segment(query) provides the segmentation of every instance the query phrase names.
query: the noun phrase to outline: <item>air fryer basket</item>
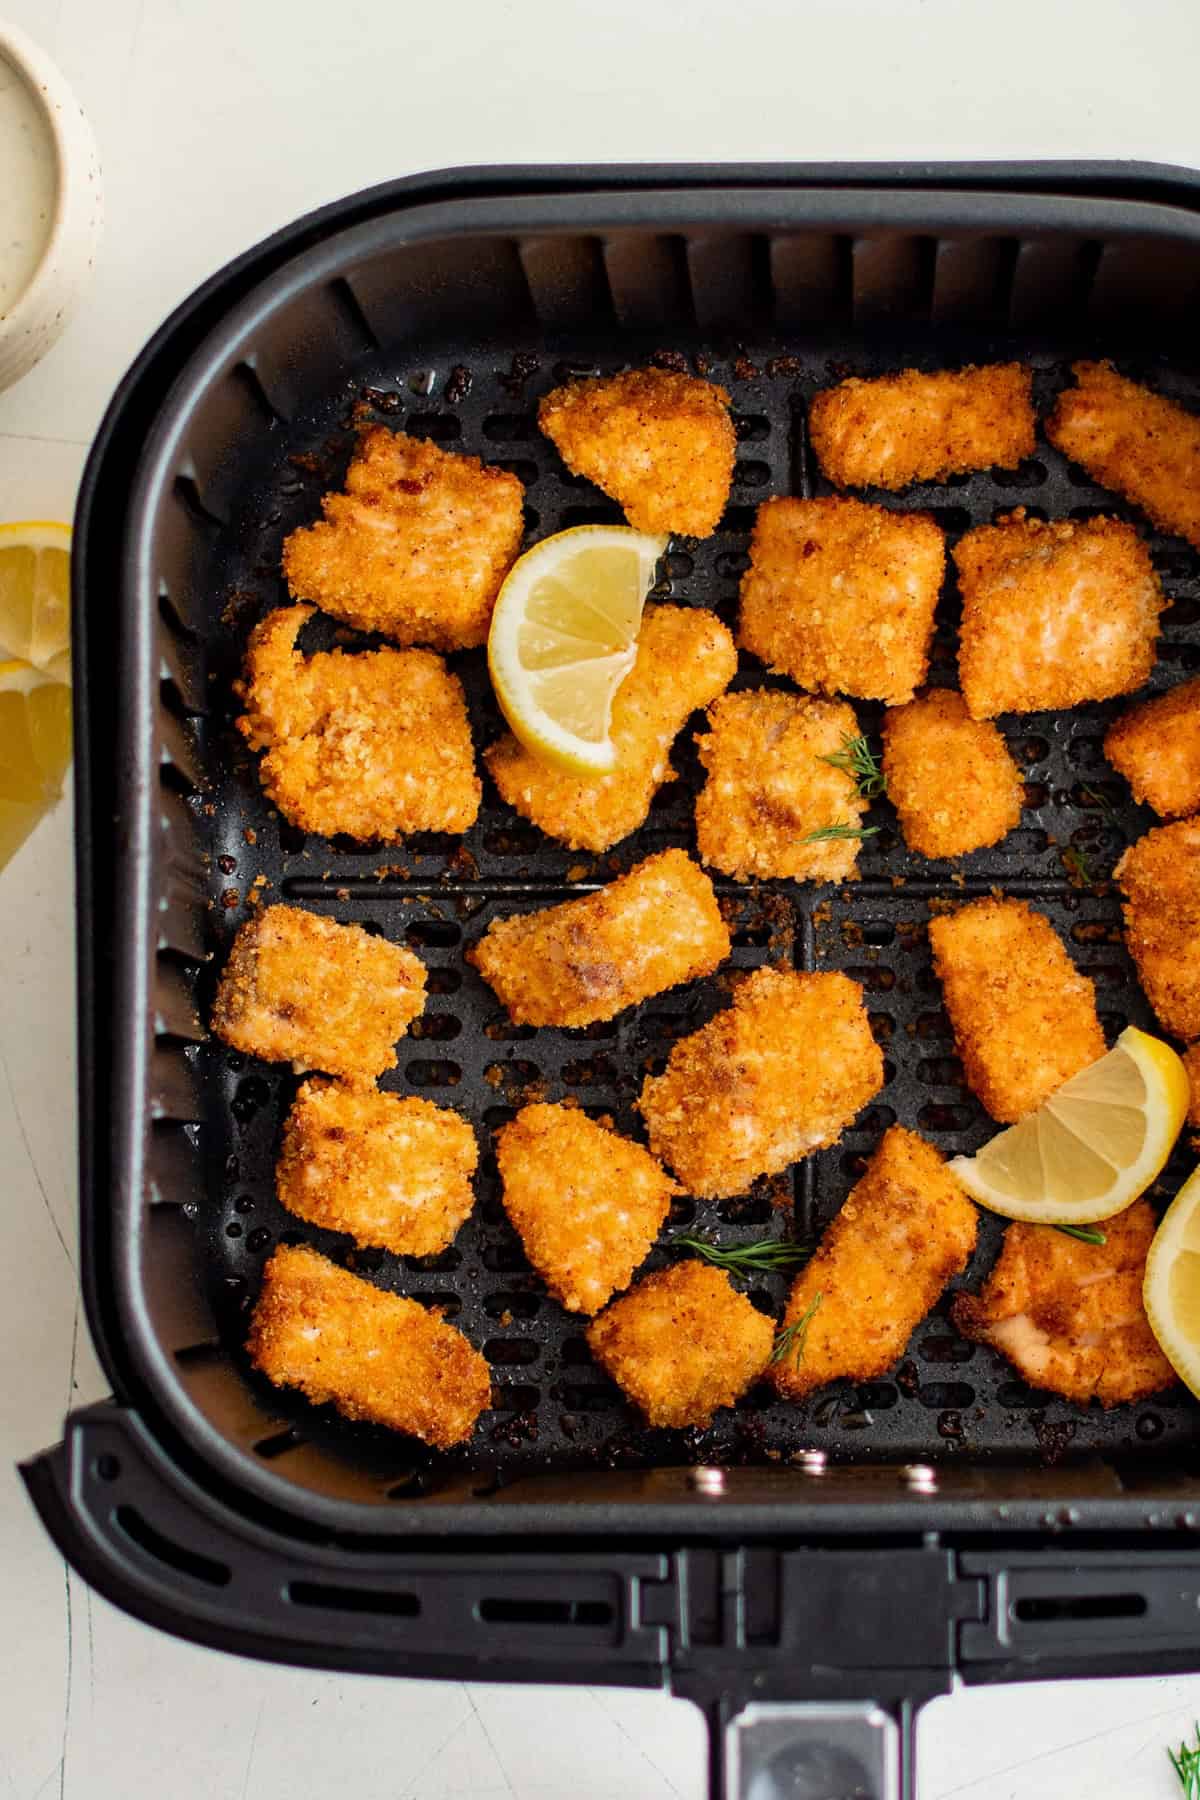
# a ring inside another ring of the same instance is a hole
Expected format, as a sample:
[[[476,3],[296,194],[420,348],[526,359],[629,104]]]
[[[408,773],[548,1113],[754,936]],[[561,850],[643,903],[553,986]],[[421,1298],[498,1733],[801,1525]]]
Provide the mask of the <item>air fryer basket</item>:
[[[620,511],[564,468],[535,425],[536,398],[563,377],[651,359],[708,374],[731,391],[739,444],[732,503],[714,538],[674,542],[658,593],[733,620],[754,508],[767,494],[825,492],[805,439],[807,400],[839,376],[1019,356],[1031,362],[1042,409],[1078,356],[1101,354],[1194,408],[1200,381],[1189,325],[1200,290],[1200,229],[1189,184],[1160,171],[909,171],[503,174],[398,185],[305,222],[216,280],[150,347],[109,414],[81,500],[76,597],[80,682],[83,1219],[88,1310],[118,1401],[72,1419],[66,1445],[26,1473],[49,1526],[90,1578],[145,1616],[230,1648],[339,1666],[663,1682],[730,1713],[744,1700],[885,1701],[901,1710],[963,1677],[1190,1665],[1195,1634],[1198,1410],[1182,1390],[1106,1413],[1029,1391],[991,1350],[959,1340],[941,1303],[889,1380],[834,1386],[798,1407],[757,1388],[705,1433],[646,1430],[591,1361],[579,1326],[545,1297],[501,1208],[488,1134],[527,1098],[568,1096],[631,1131],[640,1079],[727,998],[726,972],[581,1033],[514,1028],[462,953],[493,917],[584,891],[666,845],[688,845],[698,766],[688,732],[645,828],[604,857],[562,851],[486,793],[479,823],[463,840],[427,836],[387,849],[303,837],[272,813],[233,725],[232,683],[250,624],[284,599],[279,545],[341,478],[358,423],[377,419],[513,469],[526,485],[530,538]],[[931,902],[1003,889],[1045,910],[1096,987],[1107,1032],[1152,1021],[1122,944],[1110,870],[1124,842],[1152,823],[1103,761],[1100,740],[1113,705],[1003,721],[1028,783],[1021,828],[954,867],[907,857],[882,804],[853,885],[717,884],[735,937],[732,965],[844,969],[862,983],[888,1068],[885,1090],[836,1147],[732,1202],[677,1202],[669,1224],[737,1241],[767,1233],[816,1234],[836,1211],[883,1128],[898,1117],[950,1153],[977,1147],[991,1127],[963,1082],[925,941]],[[289,1217],[273,1198],[273,1153],[296,1078],[209,1040],[204,1024],[223,951],[252,906],[288,900],[410,944],[430,969],[430,1000],[384,1085],[462,1109],[482,1141],[478,1206],[449,1252],[422,1260],[364,1252]],[[448,1456],[314,1409],[253,1377],[239,1346],[271,1246],[302,1238],[383,1285],[440,1302],[493,1365],[493,1403],[470,1446]],[[1017,505],[1043,516],[1134,515],[1043,443],[1023,467],[914,488],[885,503],[929,510],[953,538]],[[1147,533],[1169,599],[1154,686],[1200,668],[1200,561],[1181,541]],[[713,1766],[740,1793],[764,1757],[782,1781],[793,1725],[758,1704]],[[888,1717],[834,1706],[823,1730],[831,1762],[893,1753]],[[479,744],[499,731],[481,652],[457,656]],[[957,606],[950,582],[938,613],[932,680],[953,682]],[[999,1222],[985,1216],[972,1285],[996,1252]],[[777,1311],[787,1282],[767,1275],[751,1297]],[[1177,1187],[1186,1154],[1163,1175],[1161,1198]],[[96,624],[115,591],[115,634]]]

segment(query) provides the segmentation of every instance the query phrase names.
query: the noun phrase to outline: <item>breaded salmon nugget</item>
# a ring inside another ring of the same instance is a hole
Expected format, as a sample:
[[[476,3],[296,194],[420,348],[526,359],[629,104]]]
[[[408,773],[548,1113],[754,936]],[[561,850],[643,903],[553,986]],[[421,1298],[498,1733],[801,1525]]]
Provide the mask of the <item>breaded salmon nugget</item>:
[[[860,839],[854,834],[867,807],[852,772],[830,763],[829,757],[847,758],[846,745],[859,739],[860,727],[848,704],[766,690],[746,690],[720,697],[708,711],[709,732],[697,736],[700,757],[709,775],[695,808],[698,850],[703,861],[738,880],[784,878],[834,882],[856,876]],[[849,828],[846,838],[815,835],[840,826]]]
[[[961,695],[951,690],[933,690],[886,714],[883,726],[883,765],[888,795],[896,808],[908,849],[927,858],[952,858],[999,842],[1020,823],[1024,788],[1021,774],[996,726],[971,718]]]
[[[968,1084],[995,1120],[1012,1124],[1036,1108],[1064,1082],[1105,1054],[1106,1044],[1098,1018],[1093,983],[1077,971],[1049,920],[1020,900],[984,898],[929,921],[929,935],[934,961]]]
[[[1136,965],[1140,982],[1159,1020],[1169,1032],[1185,1041],[1200,1039],[1200,820],[1190,820],[1152,829],[1126,850],[1113,872],[1127,899],[1123,909],[1126,931],[1126,945]]]
[[[843,496],[814,499],[778,498],[767,500],[758,510],[750,548],[750,566],[741,581],[739,643],[804,688],[827,694],[841,693],[898,704],[908,700],[926,675],[937,601],[945,567],[944,538],[938,526],[926,515],[901,513]]]
[[[866,1170],[825,1233],[814,1256],[793,1283],[783,1324],[797,1329],[782,1339],[771,1376],[782,1395],[797,1399],[834,1379],[869,1380],[886,1374],[902,1354],[914,1330],[931,1309],[952,1277],[964,1270],[976,1243],[979,1214],[935,1148],[913,1132],[895,1125],[885,1133]]]
[[[1009,363],[927,373],[910,370],[869,380],[852,378],[814,396],[809,408],[809,434],[822,474],[839,486],[873,486],[895,491],[917,481],[943,481],[948,475],[993,467],[1014,468],[1035,449],[1035,421],[1031,397],[1032,371],[1017,363]]]
[[[236,1049],[269,1061],[292,1062],[298,1073],[313,1069],[346,1077],[374,1077],[396,1064],[394,1045],[425,1006],[425,967],[410,951],[372,935],[356,925],[343,924],[297,908],[274,905],[259,911],[239,928],[221,977],[212,1015],[212,1027],[219,1037]]]
[[[382,1290],[344,1270],[310,1248],[280,1246],[266,1265],[262,1289],[253,1313],[247,1349],[253,1364],[275,1385],[299,1388],[313,1404],[332,1402],[344,1416],[392,1427],[442,1449],[468,1440],[480,1413],[489,1405],[491,1386],[487,1362],[460,1332],[417,1302]]]
[[[307,1222],[349,1235],[361,1246],[383,1248],[402,1255],[427,1256],[446,1249],[473,1208],[472,1178],[478,1159],[472,1126],[456,1113],[416,1097],[402,1097],[372,1088],[309,1080],[301,1085],[285,1123],[275,1186],[282,1205]]]
[[[1110,362],[1079,362],[1072,366],[1079,386],[1061,392],[1044,428],[1050,441],[1071,460],[1083,466],[1096,481],[1138,505],[1160,529],[1182,536],[1200,549],[1200,418],[1151,390],[1121,376]]]
[[[654,1427],[708,1426],[717,1408],[732,1405],[765,1371],[774,1341],[774,1324],[734,1289],[726,1273],[690,1259],[646,1277],[630,1293],[613,1303],[590,1327],[586,1338],[594,1356]]]
[[[578,381],[552,391],[539,402],[538,423],[574,474],[586,477],[622,506],[629,524],[641,531],[707,537],[715,530],[729,497],[736,447],[728,393],[718,385],[684,374],[649,368],[605,378]]]
[[[615,1017],[619,1012],[665,990],[713,972],[730,953],[731,941],[710,880],[681,849],[671,849],[646,859],[608,887],[556,906],[495,921],[466,955],[497,994],[515,1023],[539,1026],[579,1027]]]
[[[496,1135],[496,1154],[503,1186],[502,1202],[530,1261],[557,1300],[570,1312],[594,1312],[627,1283],[652,1246],[678,1187],[644,1147],[596,1123],[578,1108],[538,1103],[526,1107]]]
[[[1045,523],[1028,518],[1021,507],[1000,521],[968,532],[953,550],[964,605],[959,654],[960,683],[969,710],[976,719],[1003,713],[1060,709],[1133,691],[1147,680],[1153,670],[1158,620],[1165,601],[1146,547],[1132,526],[1110,518]]]
[[[672,775],[670,747],[692,712],[720,695],[736,672],[737,654],[729,631],[709,610],[659,605],[646,607],[633,668],[618,689],[613,704],[611,735],[617,758],[613,772],[600,776],[580,776],[551,768],[507,734],[485,751],[485,760],[503,800],[547,834],[574,849],[598,851],[611,847],[645,822],[655,793]]]
[[[522,483],[512,474],[483,464],[478,458],[444,451],[435,444],[376,426],[364,432],[347,473],[345,491],[323,496],[324,519],[292,532],[284,543],[283,568],[292,597],[309,601],[363,631],[378,631],[404,645],[424,644],[447,651],[484,644],[498,590],[519,549],[524,528]]]
[[[1127,779],[1136,801],[1150,806],[1163,818],[1181,818],[1200,811],[1200,678],[1186,682],[1137,706],[1117,719],[1110,727],[1103,741],[1106,758]]]
[[[815,1149],[830,1145],[883,1085],[883,1058],[870,1030],[860,985],[841,973],[804,973],[761,967],[737,986],[731,1006],[674,1046],[664,1074],[645,1080],[638,1105],[647,1125],[651,1149],[677,1174],[687,1193],[700,1197],[727,1197],[743,1193],[758,1175],[777,1173]]]
[[[954,1325],[964,1337],[989,1344],[1006,1355],[1030,1386],[1055,1392],[1083,1406],[1095,1398],[1107,1407],[1147,1397],[1172,1385],[1177,1377],[1153,1336],[1144,1311],[1142,1295],[1146,1256],[1158,1222],[1148,1202],[1143,1199],[1103,1223],[1104,1245],[1091,1245],[1048,1226],[1016,1222],[1007,1227],[1002,1252],[979,1296],[960,1293],[953,1306]]]
[[[338,650],[304,657],[293,648],[299,631],[316,609],[296,605],[273,612],[252,631],[247,653],[245,680],[236,687],[248,708],[237,724],[253,750],[266,750],[259,769],[262,786],[284,817],[300,829],[326,836],[343,833],[361,840],[395,842],[416,831],[464,832],[475,822],[481,797],[463,688],[432,651],[384,649],[354,655]]]

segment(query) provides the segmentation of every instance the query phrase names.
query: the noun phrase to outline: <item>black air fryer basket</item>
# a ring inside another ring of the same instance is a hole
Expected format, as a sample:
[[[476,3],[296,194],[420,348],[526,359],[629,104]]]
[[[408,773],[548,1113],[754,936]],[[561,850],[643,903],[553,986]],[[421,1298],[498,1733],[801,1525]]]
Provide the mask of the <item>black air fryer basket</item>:
[[[389,185],[305,219],[217,275],[162,328],[119,389],[89,462],[77,515],[76,564],[82,1257],[88,1316],[115,1398],[69,1417],[63,1442],[24,1470],[41,1517],[72,1564],[119,1605],[184,1637],[284,1662],[402,1674],[664,1685],[703,1704],[713,1721],[713,1792],[912,1794],[911,1725],[917,1706],[954,1683],[1200,1667],[1200,1408],[1180,1390],[1105,1413],[1027,1389],[1001,1357],[956,1335],[945,1297],[887,1381],[836,1384],[798,1407],[759,1387],[704,1433],[645,1430],[589,1357],[580,1327],[545,1297],[500,1206],[489,1133],[528,1097],[572,1097],[628,1128],[642,1077],[725,999],[719,978],[658,997],[612,1024],[573,1032],[513,1028],[462,953],[494,916],[597,885],[656,848],[688,843],[697,765],[688,732],[646,827],[603,859],[563,851],[507,811],[491,788],[465,842],[432,836],[382,850],[300,836],[269,809],[234,729],[231,687],[249,626],[283,598],[279,545],[341,479],[357,424],[376,418],[514,470],[526,485],[530,537],[620,513],[586,482],[569,477],[534,423],[537,397],[566,376],[651,360],[708,374],[731,390],[740,444],[732,503],[715,537],[674,542],[658,593],[733,617],[754,508],[767,494],[824,492],[805,441],[809,397],[845,374],[1024,357],[1043,408],[1079,355],[1104,355],[1189,406],[1199,406],[1200,190],[1194,177],[1151,167],[472,170]],[[1036,901],[1096,983],[1107,1032],[1151,1021],[1122,943],[1109,873],[1123,843],[1149,825],[1100,754],[1110,705],[1004,721],[1028,784],[1022,828],[955,867],[908,860],[882,805],[852,887],[723,886],[739,969],[767,962],[848,972],[865,986],[887,1086],[837,1146],[734,1202],[677,1202],[669,1229],[702,1228],[729,1242],[825,1225],[892,1119],[917,1127],[948,1154],[977,1147],[990,1127],[963,1082],[925,941],[931,899],[1001,889]],[[456,1105],[479,1129],[479,1204],[452,1249],[432,1259],[366,1254],[285,1214],[273,1196],[272,1159],[295,1077],[232,1053],[205,1032],[217,967],[250,906],[285,899],[411,945],[429,967],[430,1002],[384,1085]],[[298,1235],[383,1285],[441,1303],[493,1365],[494,1395],[470,1446],[450,1455],[329,1415],[255,1377],[240,1344],[271,1246]],[[952,537],[1019,504],[1042,516],[1134,515],[1044,444],[1022,468],[915,488],[886,503],[930,510]],[[1178,539],[1149,536],[1168,597],[1156,686],[1200,668],[1200,559]],[[499,730],[480,651],[457,657],[480,744]],[[954,680],[955,602],[949,589],[940,610],[932,679]],[[973,1284],[996,1252],[998,1221],[985,1216]],[[768,1275],[751,1297],[778,1311],[785,1281]],[[1157,1197],[1174,1193],[1187,1160],[1169,1167]]]

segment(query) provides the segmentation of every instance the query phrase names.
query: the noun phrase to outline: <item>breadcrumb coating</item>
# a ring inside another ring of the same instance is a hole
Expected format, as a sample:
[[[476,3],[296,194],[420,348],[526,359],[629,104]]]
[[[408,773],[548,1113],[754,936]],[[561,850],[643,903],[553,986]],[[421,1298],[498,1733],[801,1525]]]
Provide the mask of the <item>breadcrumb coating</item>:
[[[929,935],[934,960],[967,1082],[994,1119],[1011,1124],[1037,1108],[1061,1084],[1104,1055],[1106,1046],[1097,1013],[1093,983],[1076,970],[1050,921],[1020,900],[984,898],[929,921]]]
[[[594,1313],[630,1279],[651,1248],[678,1188],[647,1149],[590,1119],[580,1108],[538,1103],[526,1107],[496,1135],[496,1154],[503,1186],[503,1204],[530,1261],[557,1300],[570,1312]]]
[[[244,681],[235,686],[247,709],[237,724],[253,750],[266,750],[258,771],[265,791],[286,819],[301,829],[326,836],[342,833],[364,841],[395,842],[417,831],[465,832],[476,820],[481,797],[463,688],[439,656],[428,650],[386,648],[352,655],[339,649],[306,657],[295,651],[296,636],[316,609],[300,605],[274,611],[251,632]]]
[[[300,1086],[286,1121],[275,1175],[278,1198],[287,1209],[309,1223],[350,1235],[359,1246],[384,1248],[400,1255],[427,1256],[446,1249],[473,1208],[472,1176],[477,1165],[477,1145],[470,1124],[458,1114],[417,1097],[403,1097],[365,1087],[309,1079]]]
[[[507,734],[485,751],[485,760],[503,800],[547,834],[574,849],[601,851],[614,845],[645,822],[654,794],[673,774],[670,747],[692,712],[714,700],[736,673],[737,656],[732,637],[724,625],[708,609],[655,605],[645,608],[634,667],[618,689],[613,704],[611,734],[617,757],[613,772],[597,777],[579,776],[550,767]]]
[[[1200,550],[1200,419],[1164,397],[1120,375],[1110,362],[1081,361],[1072,366],[1078,385],[1061,393],[1045,425],[1047,438],[1065,455],[1086,469],[1096,481],[1139,506],[1160,529],[1180,535]]]
[[[860,737],[859,724],[849,704],[765,690],[747,690],[721,696],[708,710],[709,732],[697,736],[700,758],[709,776],[695,807],[698,850],[703,862],[739,880],[784,878],[835,882],[856,876],[860,839],[806,841],[811,833],[839,823],[856,829],[867,807],[853,775],[823,759],[842,753],[845,742]]]
[[[818,499],[772,498],[759,507],[750,546],[750,566],[741,581],[738,643],[804,688],[827,694],[843,693],[900,705],[926,677],[937,601],[946,565],[943,533],[928,515],[895,511],[844,496]]]
[[[866,1170],[825,1233],[814,1256],[794,1280],[784,1317],[784,1328],[808,1317],[801,1346],[780,1356],[771,1373],[782,1395],[798,1399],[833,1379],[868,1380],[884,1375],[902,1354],[915,1328],[932,1308],[951,1278],[964,1269],[975,1247],[979,1213],[936,1149],[915,1133],[895,1125],[884,1134]]]
[[[870,380],[852,378],[815,395],[809,408],[809,434],[822,474],[839,486],[873,486],[895,491],[917,481],[942,481],[949,475],[994,467],[1014,468],[1035,449],[1035,420],[1031,397],[1032,371],[1016,362],[926,373],[912,369]]]
[[[1106,757],[1128,782],[1137,802],[1150,805],[1163,819],[1181,818],[1200,811],[1200,678],[1183,683],[1131,709],[1111,724],[1103,742]]]
[[[1154,828],[1129,847],[1115,867],[1114,876],[1125,894],[1126,945],[1136,965],[1140,982],[1161,1024],[1184,1042],[1200,1038],[1200,823],[1199,819]]]
[[[298,1073],[313,1069],[345,1077],[375,1077],[396,1064],[394,1045],[424,1008],[426,971],[411,951],[371,935],[357,925],[343,924],[298,908],[275,905],[260,910],[240,927],[221,976],[212,1015],[213,1031],[232,1047],[268,1061],[291,1062]]]
[[[522,484],[515,475],[408,435],[377,426],[363,432],[346,477],[345,491],[327,493],[322,500],[323,519],[292,532],[284,543],[283,568],[292,598],[317,603],[323,610],[364,631],[377,631],[405,645],[424,644],[447,651],[484,644],[499,587],[517,555],[524,529]]]
[[[541,430],[554,443],[571,473],[586,477],[622,506],[629,524],[641,531],[707,537],[715,530],[729,497],[736,447],[728,392],[715,384],[682,373],[646,368],[603,378],[578,381],[553,390],[540,401],[538,417]]]
[[[689,1259],[646,1277],[630,1293],[613,1303],[590,1327],[586,1338],[594,1356],[654,1427],[708,1426],[717,1408],[732,1405],[766,1370],[774,1338],[773,1323],[735,1290],[726,1273]]]
[[[935,689],[887,713],[883,725],[883,766],[889,798],[896,808],[908,849],[927,858],[952,858],[999,842],[1020,823],[1024,788],[1021,774],[995,724],[972,719],[959,692]]]
[[[841,973],[805,973],[760,967],[737,986],[731,1006],[674,1046],[664,1074],[645,1080],[638,1105],[647,1125],[651,1149],[677,1174],[687,1193],[700,1197],[727,1197],[743,1193],[758,1175],[777,1173],[815,1149],[835,1143],[846,1126],[883,1086],[883,1057],[871,1033],[860,985]]]
[[[681,849],[671,849],[646,859],[609,886],[560,905],[495,921],[466,955],[497,994],[515,1023],[539,1026],[579,1027],[615,1017],[621,1011],[665,990],[713,972],[730,953],[731,941],[710,880]]]
[[[416,1302],[382,1290],[344,1270],[308,1247],[280,1246],[267,1263],[246,1346],[253,1364],[275,1385],[299,1388],[313,1404],[332,1402],[345,1417],[384,1425],[444,1449],[467,1440],[490,1399],[491,1385],[487,1362],[459,1331]]]
[[[1142,1294],[1146,1256],[1158,1222],[1148,1202],[1143,1199],[1104,1223],[1105,1245],[1090,1245],[1048,1226],[1014,1222],[1007,1227],[1002,1252],[979,1296],[960,1293],[953,1306],[953,1322],[964,1337],[989,1344],[1006,1355],[1031,1387],[1053,1391],[1083,1406],[1095,1398],[1107,1407],[1147,1397],[1174,1384],[1175,1373],[1154,1338],[1143,1307]]]
[[[966,533],[953,550],[963,602],[959,657],[960,683],[969,711],[977,719],[1002,713],[1061,709],[1134,691],[1148,679],[1153,669],[1159,617],[1165,601],[1147,549],[1132,526],[1112,518],[1044,522],[1028,518],[1021,507],[997,522]]]

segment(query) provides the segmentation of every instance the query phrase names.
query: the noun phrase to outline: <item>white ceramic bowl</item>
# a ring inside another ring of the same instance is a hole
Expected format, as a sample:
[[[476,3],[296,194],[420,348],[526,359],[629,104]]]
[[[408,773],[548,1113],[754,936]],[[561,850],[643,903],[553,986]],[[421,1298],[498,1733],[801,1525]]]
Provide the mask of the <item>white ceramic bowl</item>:
[[[29,109],[22,96],[12,101],[13,110],[27,115],[33,131],[44,132],[45,153],[53,162],[48,185],[49,215],[40,255],[18,290],[0,299],[0,390],[11,385],[37,362],[59,336],[84,289],[92,270],[103,218],[100,168],[91,129],[65,80],[48,57],[22,31],[0,20],[0,83],[7,84],[11,78],[23,84],[34,105]]]

